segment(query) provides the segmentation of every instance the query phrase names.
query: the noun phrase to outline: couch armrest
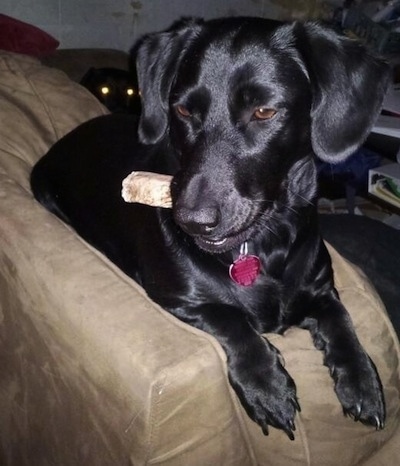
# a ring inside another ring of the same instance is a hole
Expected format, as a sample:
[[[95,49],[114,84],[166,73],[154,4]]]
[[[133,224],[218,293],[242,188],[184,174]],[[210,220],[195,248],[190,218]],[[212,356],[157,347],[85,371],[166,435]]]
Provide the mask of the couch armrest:
[[[107,112],[91,94],[60,71],[46,67],[33,58],[5,52],[0,52],[0,219],[0,307],[2,314],[0,345],[4,370],[0,385],[1,401],[4,415],[0,424],[4,451],[11,457],[10,464],[29,464],[28,452],[38,449],[37,465],[52,462],[56,464],[126,464],[129,457],[137,464],[199,450],[199,458],[221,456],[227,442],[236,458],[241,428],[233,420],[237,402],[232,400],[229,385],[225,376],[224,355],[212,338],[181,323],[152,303],[138,286],[34,200],[29,187],[30,168],[61,137],[80,123]]]
[[[2,315],[1,348],[3,373],[1,387],[2,422],[17,426],[18,436],[1,436],[4,449],[15,455],[31,451],[34,444],[40,444],[54,464],[126,464],[128,457],[137,465],[178,454],[185,456],[185,450],[198,451],[199,457],[212,459],[226,451],[226,443],[241,461],[232,464],[246,464],[246,446],[241,440],[240,425],[234,421],[236,409],[225,374],[224,354],[211,337],[179,322],[149,300],[141,289],[52,215],[45,211],[28,193],[3,176],[0,182],[1,187],[0,228],[0,290]],[[53,450],[62,457],[49,456]]]

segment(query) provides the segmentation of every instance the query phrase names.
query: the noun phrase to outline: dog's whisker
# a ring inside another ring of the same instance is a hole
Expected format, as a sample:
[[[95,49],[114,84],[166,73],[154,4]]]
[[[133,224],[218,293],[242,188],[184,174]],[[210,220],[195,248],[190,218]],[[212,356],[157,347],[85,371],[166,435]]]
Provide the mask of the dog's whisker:
[[[301,199],[311,206],[315,206],[315,201],[310,201],[312,200],[308,199],[304,196],[297,192],[293,192],[289,187],[287,189],[292,195]]]
[[[268,215],[268,218],[262,217],[258,218],[255,223],[257,226],[258,228],[258,225],[261,229],[265,229],[275,236],[277,237],[279,236],[277,232],[275,231],[274,230],[268,222],[268,219],[277,220],[277,218],[271,215]]]
[[[295,207],[291,206],[279,201],[268,199],[257,199],[252,201],[254,203],[268,203],[272,204],[276,202],[281,208],[285,208],[291,211],[297,215],[299,214],[298,210]]]
[[[295,214],[298,215],[299,213],[297,209],[295,207],[291,206],[288,205],[283,203],[278,203],[281,205],[279,206],[289,210]]]

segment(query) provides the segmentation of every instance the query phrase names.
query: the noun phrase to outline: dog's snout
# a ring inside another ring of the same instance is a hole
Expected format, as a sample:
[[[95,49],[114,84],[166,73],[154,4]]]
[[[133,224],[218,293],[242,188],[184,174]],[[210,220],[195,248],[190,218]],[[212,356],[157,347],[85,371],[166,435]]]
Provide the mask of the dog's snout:
[[[175,214],[176,220],[183,229],[190,234],[195,235],[208,235],[212,233],[219,223],[220,216],[217,208],[207,207],[195,209],[195,208],[178,207]]]
[[[187,234],[198,236],[211,236],[221,221],[221,214],[214,184],[211,179],[202,173],[198,173],[191,176],[187,176],[185,180],[178,180],[178,188],[176,194],[176,200],[174,208],[174,214],[175,220]]]

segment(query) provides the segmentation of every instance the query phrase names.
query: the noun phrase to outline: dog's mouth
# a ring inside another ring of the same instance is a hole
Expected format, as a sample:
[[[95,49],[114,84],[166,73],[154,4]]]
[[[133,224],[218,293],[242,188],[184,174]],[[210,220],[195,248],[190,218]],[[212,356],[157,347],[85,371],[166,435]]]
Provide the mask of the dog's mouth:
[[[214,239],[204,236],[193,236],[194,241],[199,248],[209,253],[216,254],[227,252],[240,246],[244,242],[250,239],[255,228],[251,227],[233,235],[227,236],[222,238]]]
[[[193,239],[198,247],[208,252],[212,252],[214,253],[219,252],[223,252],[226,250],[225,247],[226,243],[229,242],[228,238],[225,238],[217,240],[212,240],[208,238],[198,236]]]
[[[240,223],[236,220],[234,228],[232,225],[226,225],[225,227],[217,226],[214,231],[207,231],[203,233],[191,232],[184,224],[180,226],[192,239],[198,248],[208,253],[215,254],[220,254],[228,252],[238,248],[245,242],[255,238],[254,237],[260,229],[260,218],[263,214],[263,210],[247,215]]]

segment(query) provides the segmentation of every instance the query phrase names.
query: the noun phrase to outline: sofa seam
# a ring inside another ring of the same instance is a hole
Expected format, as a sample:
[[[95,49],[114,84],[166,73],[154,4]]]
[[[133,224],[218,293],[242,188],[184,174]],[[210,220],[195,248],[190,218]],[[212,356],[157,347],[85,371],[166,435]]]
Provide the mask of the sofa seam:
[[[154,395],[155,391],[159,396],[160,391],[162,387],[159,380],[156,381],[152,386],[150,393],[149,420],[150,426],[150,430],[147,442],[146,443],[145,459],[144,464],[146,465],[151,464],[151,455],[154,449],[154,444],[155,440],[158,436],[159,425],[154,422],[158,415],[158,408],[159,404],[160,396],[155,397]]]
[[[306,464],[307,466],[311,466],[311,452],[306,431],[305,425],[303,421],[301,412],[299,412],[297,416],[299,431],[304,454],[305,456]]]
[[[55,137],[58,139],[60,138],[56,129],[55,125],[53,121],[52,114],[50,110],[48,105],[47,105],[34,84],[30,74],[26,73],[28,74],[23,74],[23,76],[36,97],[42,106],[45,112],[47,117],[50,124],[50,126]],[[22,72],[21,68],[20,67],[20,72]]]
[[[220,344],[210,335],[205,332],[201,331],[202,335],[195,334],[200,337],[206,344],[211,343],[213,351],[216,355],[220,369],[222,370],[224,383],[233,407],[233,412],[236,416],[241,434],[252,465],[258,466],[255,453],[250,441],[249,433],[245,423],[239,402],[228,380],[227,372],[226,361],[222,359],[219,349],[215,347]],[[165,367],[160,371],[158,379],[153,385],[151,392],[151,400],[157,399],[154,401],[150,401],[150,411],[149,418],[153,427],[149,435],[149,439],[147,443],[147,448],[145,464],[157,464],[152,462],[150,457],[153,450],[154,452],[154,442],[156,439],[157,431],[155,434],[154,421],[157,417],[157,412],[160,396],[154,397],[153,393],[159,393],[165,385],[165,381],[167,377],[165,372],[177,366],[178,362]],[[189,354],[189,358],[203,350],[202,348]],[[180,321],[175,317],[178,321],[177,323],[183,323],[190,331],[192,328],[188,325]],[[159,380],[163,374],[164,380]],[[165,311],[168,315],[167,311],[163,310],[163,315]]]
[[[29,86],[33,93],[40,103],[45,112],[53,134],[58,141],[63,135],[60,135],[54,122],[56,120],[50,108],[39,92],[32,78],[32,66],[25,74],[23,71],[19,63],[17,64],[18,72],[25,80]],[[104,113],[104,109],[98,101],[94,100],[94,101],[101,112],[101,116],[108,113]],[[14,71],[9,67],[10,71]],[[78,85],[80,83],[75,83]]]

